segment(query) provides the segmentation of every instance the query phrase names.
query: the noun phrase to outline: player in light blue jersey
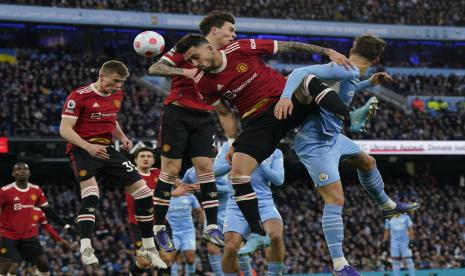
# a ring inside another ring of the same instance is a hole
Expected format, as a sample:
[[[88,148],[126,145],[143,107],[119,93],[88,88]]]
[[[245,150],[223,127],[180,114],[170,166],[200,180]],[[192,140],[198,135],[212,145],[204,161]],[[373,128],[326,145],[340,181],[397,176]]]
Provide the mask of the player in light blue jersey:
[[[415,202],[409,203],[395,202],[385,193],[383,180],[377,168],[375,159],[363,151],[351,140],[341,133],[344,121],[320,107],[320,113],[309,116],[294,140],[294,148],[300,160],[306,167],[310,175],[325,203],[322,221],[323,230],[333,262],[335,275],[360,275],[346,260],[342,251],[343,231],[342,211],[344,202],[343,190],[338,169],[340,158],[344,159],[351,165],[357,168],[359,179],[362,185],[379,205],[385,217],[389,218],[398,214],[411,212],[419,208],[419,204]],[[333,63],[322,65],[315,65],[297,69],[289,75],[285,88],[275,110],[275,115],[278,119],[292,112],[292,107],[287,104],[294,90],[299,86],[301,82],[305,83],[315,76],[325,81],[336,81],[339,86],[339,95],[348,106],[351,102],[354,94],[361,89],[378,84],[384,78],[391,79],[387,73],[376,73],[369,80],[360,82],[359,77],[371,66],[377,63],[386,46],[385,41],[372,35],[364,35],[357,38],[351,51],[349,59],[355,67],[350,71]],[[376,109],[377,100],[374,96],[358,111],[362,113],[362,118],[368,118]],[[316,97],[314,101],[318,102],[320,98]],[[360,123],[365,124],[366,120]],[[360,127],[358,123],[356,129]]]
[[[392,260],[392,268],[394,276],[399,276],[402,257],[406,262],[409,273],[407,274],[410,276],[415,276],[415,270],[414,263],[412,257],[412,251],[410,247],[415,239],[415,234],[413,228],[413,224],[409,215],[402,214],[389,220],[385,220],[384,242],[390,239],[390,248]]]
[[[257,197],[258,201],[260,217],[265,231],[271,241],[268,240],[266,246],[270,242],[270,247],[266,251],[266,259],[268,263],[268,275],[282,275],[284,264],[285,247],[283,237],[283,224],[282,219],[275,205],[272,197],[271,184],[278,186],[284,184],[284,176],[283,153],[277,148],[273,154],[261,163],[253,173],[251,177],[251,182]],[[250,228],[236,202],[241,198],[232,198],[232,195],[227,205],[223,231],[225,239],[225,245],[222,263],[223,270],[226,276],[233,275],[237,275],[240,266],[237,257],[252,253],[256,250],[244,247],[241,249],[241,243],[255,233],[250,234]],[[216,173],[221,171],[225,173],[229,172],[230,166],[227,162],[224,157],[229,150],[229,144],[225,143],[221,149],[220,153],[215,162],[214,168]]]
[[[204,223],[204,213],[196,197],[190,193],[186,193],[179,196],[173,196],[170,201],[169,210],[168,208],[167,218],[172,230],[173,240],[174,246],[177,251],[175,255],[180,251],[184,254],[186,261],[186,275],[195,275],[195,269],[196,233],[193,218],[193,212],[198,217],[200,222]],[[178,266],[173,263],[171,275],[178,275]]]

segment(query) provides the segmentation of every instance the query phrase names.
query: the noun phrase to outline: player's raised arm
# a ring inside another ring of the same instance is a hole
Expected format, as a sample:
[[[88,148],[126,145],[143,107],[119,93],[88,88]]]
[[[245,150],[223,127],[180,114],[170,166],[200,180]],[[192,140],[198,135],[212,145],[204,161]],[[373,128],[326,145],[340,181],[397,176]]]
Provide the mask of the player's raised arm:
[[[166,59],[163,59],[163,58],[158,61],[150,66],[148,71],[150,75],[169,76],[178,75],[186,77],[192,79],[197,71],[198,70],[194,68],[190,69],[182,68],[175,67],[175,65],[171,63]]]
[[[318,54],[328,56],[331,60],[340,65],[342,65],[348,70],[353,66],[347,57],[330,48],[322,47],[316,45],[303,43],[299,42],[289,41],[278,41],[278,48],[277,53],[283,53],[293,51],[301,51],[306,52],[312,54]]]

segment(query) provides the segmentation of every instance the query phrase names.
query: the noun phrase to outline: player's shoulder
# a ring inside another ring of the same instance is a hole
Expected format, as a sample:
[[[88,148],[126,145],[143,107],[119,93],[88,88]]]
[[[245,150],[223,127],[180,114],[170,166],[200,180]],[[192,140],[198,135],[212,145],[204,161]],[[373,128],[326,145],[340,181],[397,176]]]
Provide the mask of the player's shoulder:
[[[341,65],[334,62],[330,62],[326,64],[323,65],[326,66],[332,70],[336,70],[342,73],[344,77],[349,78],[354,78],[359,76],[359,70],[356,68],[352,68],[352,67],[348,69]]]
[[[2,187],[1,188],[2,191],[7,191],[15,187],[15,184],[13,183],[11,183]]]
[[[174,66],[177,65],[182,62],[185,62],[184,58],[182,54],[176,51],[175,47],[174,47],[171,49],[163,55],[160,59],[160,60],[165,61],[169,63]]]
[[[41,187],[35,184],[29,183],[29,185],[30,189],[42,192],[42,189],[40,188]]]
[[[94,90],[92,90],[91,84],[87,84],[87,85],[79,87],[75,89],[71,92],[71,94],[80,95],[82,96],[90,93]]]

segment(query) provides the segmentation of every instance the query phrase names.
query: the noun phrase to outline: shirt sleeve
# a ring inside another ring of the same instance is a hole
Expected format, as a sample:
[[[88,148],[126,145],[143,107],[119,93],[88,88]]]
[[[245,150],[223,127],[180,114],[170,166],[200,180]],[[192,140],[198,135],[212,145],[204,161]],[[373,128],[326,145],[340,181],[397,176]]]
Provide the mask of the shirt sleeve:
[[[43,191],[41,190],[43,189],[39,189],[39,197],[37,201],[37,205],[42,208],[43,207],[47,207],[49,204],[45,196]]]
[[[192,207],[193,209],[197,209],[201,208],[200,204],[196,197],[197,196],[191,195],[192,203]]]
[[[305,77],[309,75],[314,75],[319,78],[323,80],[330,80],[341,81],[353,76],[356,73],[352,70],[347,70],[343,67],[332,62],[331,63],[314,65],[303,67],[296,69],[288,76],[281,98],[290,98],[294,92],[301,84]]]
[[[407,227],[412,227],[413,225],[413,223],[410,217],[411,216],[407,216],[407,220],[406,221]]]
[[[173,66],[177,66],[182,65],[185,61],[182,55],[182,54],[176,52],[174,48],[172,48],[172,49],[164,54],[160,59],[161,60],[167,61],[169,63]]]
[[[0,188],[0,209],[5,203],[6,199],[6,195],[3,189]]]
[[[72,92],[67,98],[63,107],[62,113],[62,117],[67,118],[73,118],[77,119],[81,113],[82,107],[79,97],[79,94],[75,92]]]
[[[250,55],[254,55],[258,56],[265,55],[273,55],[277,53],[278,47],[278,43],[276,40],[264,39],[244,39],[246,40],[241,40],[239,41],[240,45],[244,52]],[[231,44],[231,48],[232,46],[234,44]]]

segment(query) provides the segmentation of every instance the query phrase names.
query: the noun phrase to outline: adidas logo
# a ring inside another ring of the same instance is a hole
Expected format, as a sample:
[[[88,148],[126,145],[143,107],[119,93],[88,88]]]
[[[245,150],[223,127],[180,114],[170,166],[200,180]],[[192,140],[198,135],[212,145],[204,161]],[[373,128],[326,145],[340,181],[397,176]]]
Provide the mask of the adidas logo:
[[[219,84],[217,84],[217,90],[220,91],[224,86],[225,85]]]
[[[100,107],[100,105],[96,102],[95,102],[92,107]]]
[[[14,200],[20,200],[18,196],[16,196],[15,195]]]

